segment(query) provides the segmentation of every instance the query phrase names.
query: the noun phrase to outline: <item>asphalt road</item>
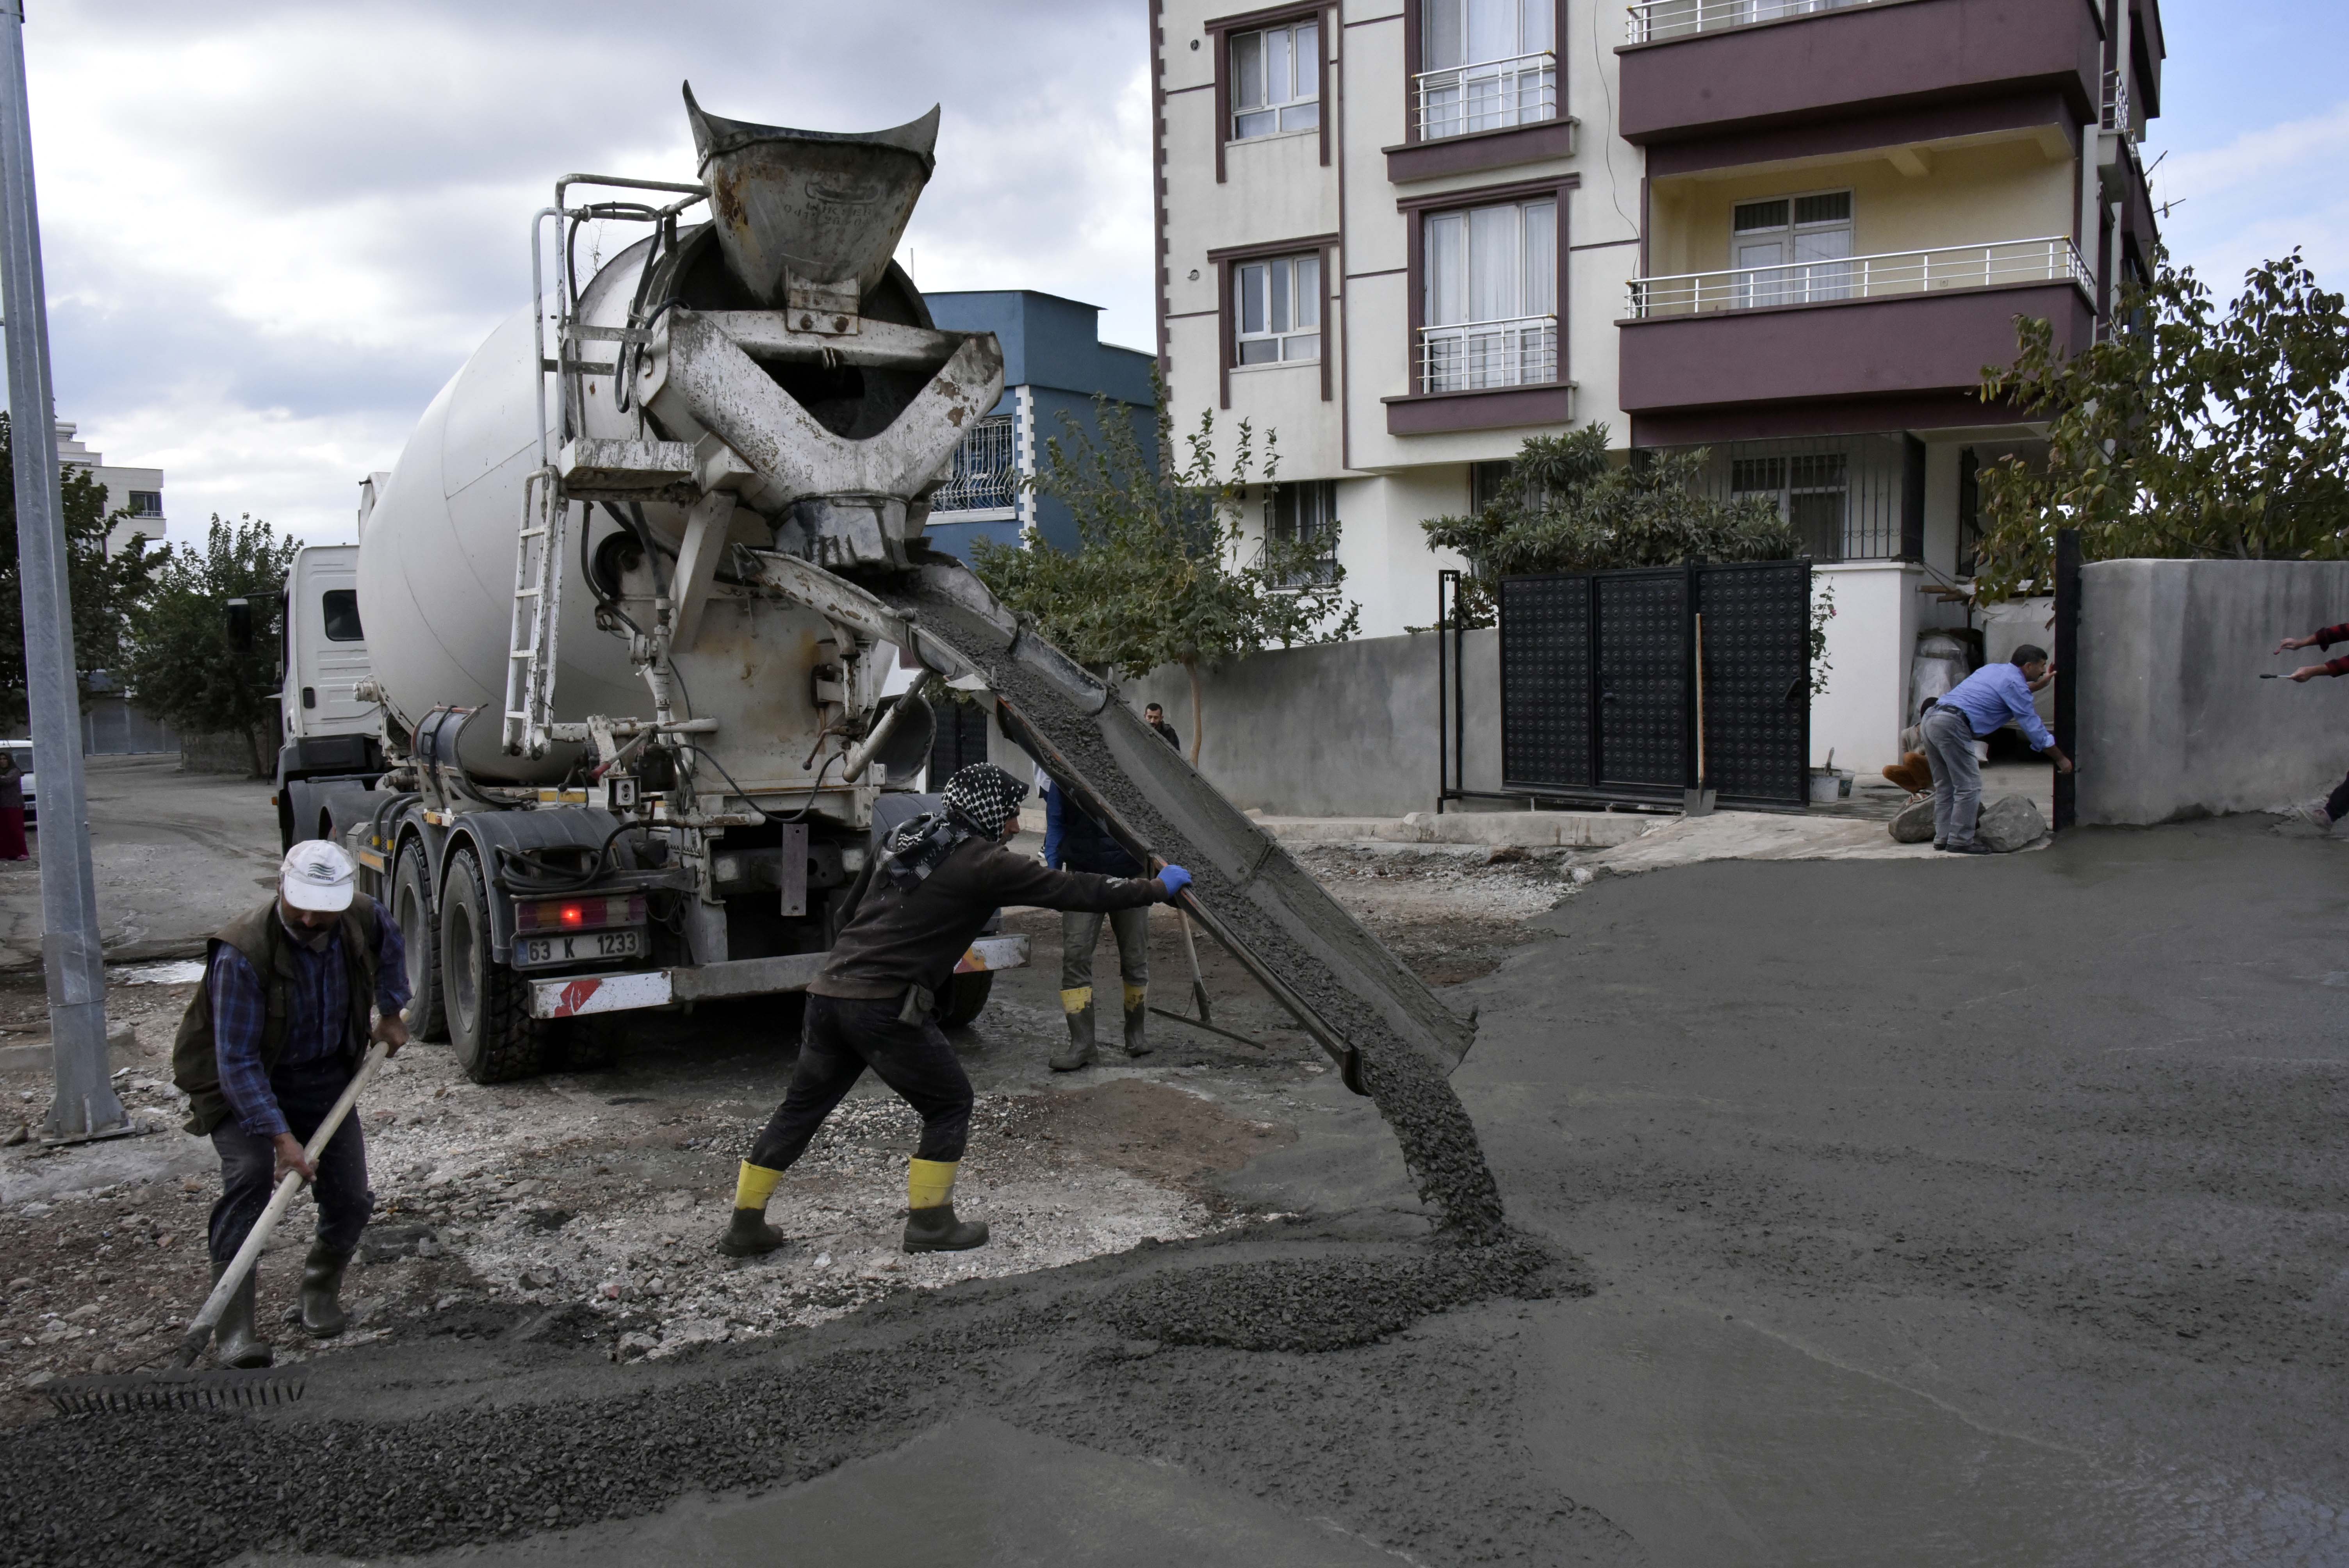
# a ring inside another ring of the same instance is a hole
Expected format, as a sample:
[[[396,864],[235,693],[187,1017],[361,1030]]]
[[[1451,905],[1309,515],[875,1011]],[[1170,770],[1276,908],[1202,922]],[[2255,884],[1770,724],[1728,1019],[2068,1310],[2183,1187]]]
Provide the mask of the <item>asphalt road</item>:
[[[272,885],[280,849],[269,781],[180,771],[176,755],[87,758],[88,816],[103,945],[109,962],[196,955],[209,934],[261,901],[256,888]],[[39,966],[42,923],[37,864],[43,839],[54,831],[46,813],[33,835],[34,861],[0,864],[0,970]]]

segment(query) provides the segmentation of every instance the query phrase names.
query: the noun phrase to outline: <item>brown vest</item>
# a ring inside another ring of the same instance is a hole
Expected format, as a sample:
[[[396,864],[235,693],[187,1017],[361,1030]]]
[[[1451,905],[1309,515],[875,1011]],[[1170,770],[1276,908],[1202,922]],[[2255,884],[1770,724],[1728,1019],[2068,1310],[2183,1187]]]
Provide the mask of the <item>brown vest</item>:
[[[267,904],[227,925],[207,942],[204,974],[181,1019],[173,1050],[174,1083],[190,1097],[191,1113],[184,1127],[189,1132],[206,1136],[231,1115],[231,1107],[220,1086],[212,1003],[209,985],[212,964],[221,945],[232,946],[246,959],[261,980],[267,1011],[258,1054],[265,1071],[273,1071],[285,1048],[295,973],[292,944],[284,929],[274,896]],[[358,893],[338,923],[349,1006],[343,1047],[347,1060],[355,1066],[367,1040],[376,989],[380,910],[372,899]]]

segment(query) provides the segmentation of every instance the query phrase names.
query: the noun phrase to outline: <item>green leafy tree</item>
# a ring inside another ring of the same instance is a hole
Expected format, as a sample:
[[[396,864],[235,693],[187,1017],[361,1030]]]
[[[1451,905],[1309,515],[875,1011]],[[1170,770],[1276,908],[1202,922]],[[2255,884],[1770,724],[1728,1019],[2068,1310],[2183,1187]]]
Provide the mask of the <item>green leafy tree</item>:
[[[175,547],[165,552],[147,608],[135,629],[128,668],[130,686],[141,708],[186,733],[233,733],[245,738],[255,777],[272,772],[271,728],[282,672],[277,628],[285,578],[298,543],[247,515],[232,524],[213,515],[202,550]],[[241,651],[230,645],[227,601],[243,597],[253,607],[253,647]]]
[[[145,597],[163,552],[139,533],[109,557],[104,543],[109,531],[128,511],[105,512],[106,491],[85,469],[72,468],[61,474],[61,495],[77,673],[85,683],[93,670],[119,671],[124,659],[126,630]],[[23,613],[13,469],[12,422],[0,412],[0,645],[16,651],[0,663],[0,724],[16,730],[27,723],[27,695]]]
[[[1177,443],[1164,387],[1153,375],[1157,396],[1154,463],[1123,407],[1099,397],[1094,405],[1096,437],[1064,414],[1062,436],[1048,438],[1044,460],[1030,488],[1067,503],[1076,519],[1080,547],[1072,553],[1052,547],[1031,527],[1018,548],[982,542],[974,548],[974,568],[991,591],[1074,659],[1134,678],[1169,663],[1184,667],[1192,696],[1191,761],[1196,765],[1205,738],[1202,668],[1271,647],[1347,640],[1359,629],[1360,610],[1342,599],[1343,570],[1327,568],[1335,539],[1266,539],[1251,557],[1245,525],[1248,488],[1264,486],[1268,514],[1278,459],[1276,439],[1268,435],[1259,473],[1254,431],[1242,420],[1227,465],[1216,459],[1212,412]]]
[[[1717,500],[1698,487],[1708,453],[1657,451],[1640,463],[1619,466],[1609,458],[1607,425],[1598,424],[1561,435],[1527,438],[1495,496],[1474,516],[1443,516],[1422,522],[1431,549],[1454,550],[1471,563],[1459,598],[1463,624],[1473,628],[1495,624],[1495,584],[1506,575],[1681,564],[1693,561],[1740,562],[1793,558],[1797,552],[1798,536],[1768,499],[1755,496]]]
[[[2349,550],[2349,315],[2342,294],[2323,292],[2297,251],[2249,271],[2243,292],[2220,316],[2207,286],[2158,251],[2151,282],[2124,288],[2110,335],[2067,359],[2055,348],[2047,321],[2019,318],[2017,358],[2010,367],[1986,367],[1982,390],[2049,423],[2048,455],[2041,467],[2010,457],[1982,470],[1984,524],[1977,573],[1984,598],[2004,598],[2051,580],[2056,531],[2079,528],[2085,558],[2342,559]]]

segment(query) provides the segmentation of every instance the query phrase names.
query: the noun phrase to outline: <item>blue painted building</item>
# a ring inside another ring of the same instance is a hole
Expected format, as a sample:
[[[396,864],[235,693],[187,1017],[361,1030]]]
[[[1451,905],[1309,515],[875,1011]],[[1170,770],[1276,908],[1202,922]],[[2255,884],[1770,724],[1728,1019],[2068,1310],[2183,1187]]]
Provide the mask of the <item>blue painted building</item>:
[[[972,428],[957,455],[955,473],[935,497],[926,533],[936,548],[967,558],[970,544],[981,537],[1014,544],[1030,524],[1057,549],[1075,550],[1078,539],[1073,517],[1062,502],[1025,490],[1019,481],[1035,474],[1048,439],[1063,435],[1065,416],[1096,437],[1093,398],[1103,394],[1126,408],[1143,449],[1154,458],[1150,353],[1101,343],[1098,335],[1098,307],[1031,290],[932,293],[925,295],[936,325],[947,330],[994,332],[1001,343],[1006,361],[1006,388],[996,407]]]

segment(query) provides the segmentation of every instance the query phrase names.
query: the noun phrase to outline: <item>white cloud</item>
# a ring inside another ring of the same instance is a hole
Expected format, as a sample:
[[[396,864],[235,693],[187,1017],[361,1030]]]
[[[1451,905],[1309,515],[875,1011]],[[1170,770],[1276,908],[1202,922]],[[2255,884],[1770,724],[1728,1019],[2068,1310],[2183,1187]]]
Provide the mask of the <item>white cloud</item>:
[[[2337,289],[2349,284],[2349,193],[2338,180],[2338,170],[2349,161],[2349,102],[2323,114],[2245,131],[2221,146],[2169,152],[2149,173],[2157,203],[2171,203],[2162,228],[2175,258],[2192,266],[2220,299],[2231,297],[2246,270],[2300,247],[2321,281]]]

